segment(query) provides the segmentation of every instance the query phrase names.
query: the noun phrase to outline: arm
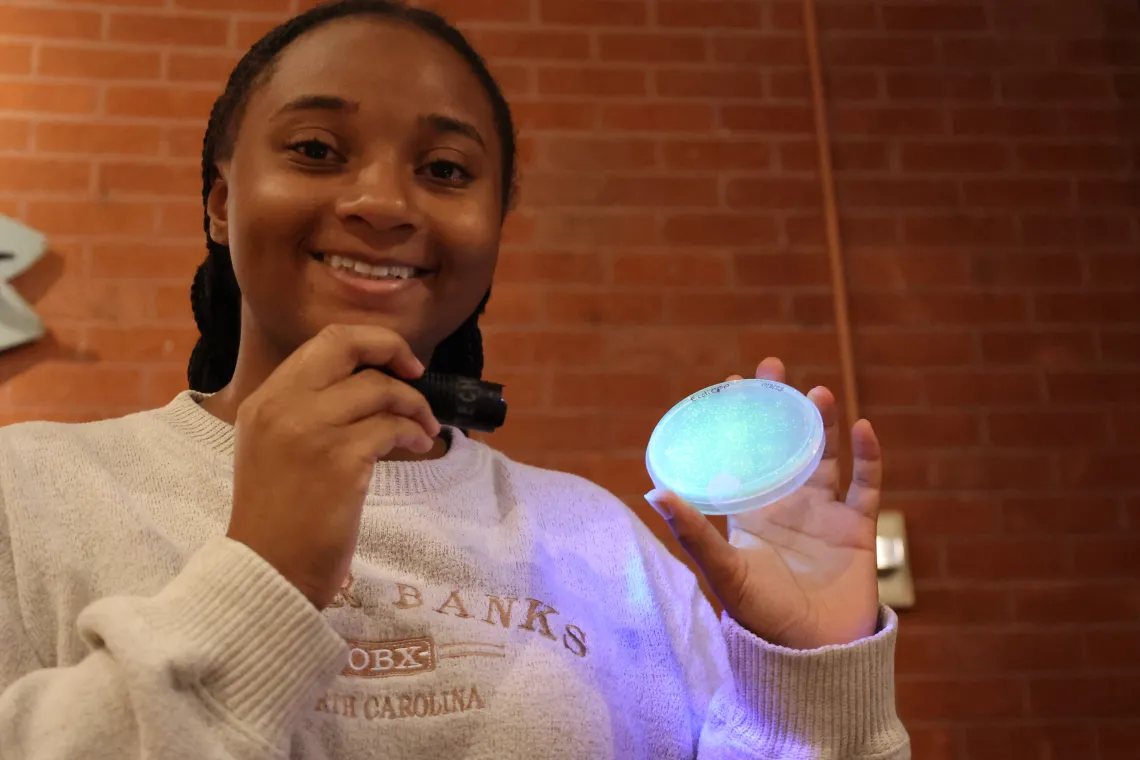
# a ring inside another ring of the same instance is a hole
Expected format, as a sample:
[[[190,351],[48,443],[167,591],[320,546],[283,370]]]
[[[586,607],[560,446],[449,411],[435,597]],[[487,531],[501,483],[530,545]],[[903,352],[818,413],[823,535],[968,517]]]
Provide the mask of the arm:
[[[154,597],[110,597],[93,602],[79,615],[77,626],[90,651],[83,660],[69,667],[43,667],[21,618],[13,543],[0,502],[0,655],[0,754],[7,760],[50,760],[157,757],[202,760],[264,760],[286,757],[292,728],[319,690],[342,669],[345,645],[306,598],[250,549],[230,539],[215,539],[198,551],[176,578]]]
[[[721,629],[732,679],[722,683],[711,699],[699,740],[698,760],[784,760],[910,760],[909,738],[895,712],[893,659],[898,620],[893,611],[882,607],[880,631],[871,637],[848,645],[800,651],[772,645],[755,636],[725,615],[718,624],[706,600],[695,600],[704,610],[694,611],[694,620]]]

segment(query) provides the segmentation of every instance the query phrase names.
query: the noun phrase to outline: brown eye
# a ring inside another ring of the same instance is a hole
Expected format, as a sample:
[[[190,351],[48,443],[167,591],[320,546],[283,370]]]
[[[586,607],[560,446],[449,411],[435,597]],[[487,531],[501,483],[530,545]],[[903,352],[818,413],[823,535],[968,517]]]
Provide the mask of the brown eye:
[[[325,161],[332,157],[333,149],[328,145],[320,140],[310,139],[290,145],[289,149],[299,154],[312,161]]]
[[[471,179],[467,171],[460,165],[451,161],[441,160],[431,162],[427,165],[426,170],[427,174],[433,179],[452,184],[461,184],[466,182]]]

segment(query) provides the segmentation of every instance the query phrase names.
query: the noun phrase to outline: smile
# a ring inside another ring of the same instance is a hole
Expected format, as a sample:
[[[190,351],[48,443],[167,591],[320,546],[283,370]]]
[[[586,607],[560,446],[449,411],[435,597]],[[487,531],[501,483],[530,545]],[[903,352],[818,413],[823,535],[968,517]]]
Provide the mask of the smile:
[[[408,280],[425,275],[427,271],[410,266],[394,264],[386,265],[379,265],[339,255],[325,255],[317,252],[313,257],[339,274],[362,279],[373,280]]]

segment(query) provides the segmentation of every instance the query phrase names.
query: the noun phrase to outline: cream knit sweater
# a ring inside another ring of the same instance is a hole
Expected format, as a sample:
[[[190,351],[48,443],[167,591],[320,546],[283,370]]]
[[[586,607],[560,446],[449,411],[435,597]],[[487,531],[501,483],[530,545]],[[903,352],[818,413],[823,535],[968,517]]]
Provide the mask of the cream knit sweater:
[[[451,450],[439,461],[379,464],[367,499],[353,572],[332,607],[320,613],[260,557],[224,536],[231,502],[233,428],[206,413],[189,391],[158,410],[86,425],[31,423],[0,429],[0,756],[5,760],[175,758],[198,760],[291,758],[555,759],[908,758],[909,742],[894,709],[893,664],[896,617],[884,608],[880,634],[849,646],[800,653],[769,645],[727,619],[718,621],[693,578],[614,496],[577,477],[522,465],[450,428]]]

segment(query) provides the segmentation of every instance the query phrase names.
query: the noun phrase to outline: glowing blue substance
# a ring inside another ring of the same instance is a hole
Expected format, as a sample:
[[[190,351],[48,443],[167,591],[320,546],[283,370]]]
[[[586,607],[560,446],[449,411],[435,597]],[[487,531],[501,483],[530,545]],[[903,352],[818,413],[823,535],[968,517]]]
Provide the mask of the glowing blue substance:
[[[732,514],[765,506],[800,488],[817,467],[824,448],[824,429],[819,411],[811,401],[790,386],[764,380],[743,380],[711,386],[685,399],[663,417],[652,434],[646,454],[647,469],[656,487],[673,491],[705,514]]]

